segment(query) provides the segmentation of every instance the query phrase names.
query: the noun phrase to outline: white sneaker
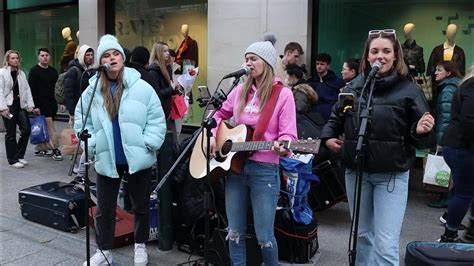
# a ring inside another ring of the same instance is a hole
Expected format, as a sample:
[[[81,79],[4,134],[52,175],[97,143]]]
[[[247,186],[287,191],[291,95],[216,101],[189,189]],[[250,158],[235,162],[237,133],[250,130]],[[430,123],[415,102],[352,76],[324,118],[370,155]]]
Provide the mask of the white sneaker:
[[[13,164],[10,164],[11,167],[17,168],[20,169],[18,168],[23,168],[24,166],[25,165],[20,162],[17,162]]]
[[[25,159],[18,159],[19,162],[25,166],[29,164],[28,163]]]
[[[146,248],[146,244],[142,243],[141,244],[135,243],[134,256],[134,265],[137,266],[146,266],[148,262],[148,256]]]
[[[95,254],[90,258],[90,264],[91,266],[108,265],[113,265],[112,257],[112,253],[110,250],[106,250],[100,251],[102,250],[97,249]],[[83,266],[87,266],[87,262],[86,260],[83,264]],[[104,256],[105,254],[105,258]]]

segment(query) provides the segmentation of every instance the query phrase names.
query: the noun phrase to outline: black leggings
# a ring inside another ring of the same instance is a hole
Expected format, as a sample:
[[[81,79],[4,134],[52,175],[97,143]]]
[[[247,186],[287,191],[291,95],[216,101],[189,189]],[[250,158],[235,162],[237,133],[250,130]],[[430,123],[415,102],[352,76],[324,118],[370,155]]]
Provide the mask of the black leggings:
[[[135,243],[146,243],[149,238],[149,219],[150,197],[149,189],[151,185],[151,168],[139,171],[131,175],[128,172],[128,167],[117,166],[117,170],[119,174],[120,178],[112,178],[98,174],[96,183],[97,191],[96,235],[96,241],[100,250],[108,250],[112,249],[115,229],[117,198],[122,177],[127,181],[126,185],[128,190],[132,205],[132,210],[134,214],[134,237]]]

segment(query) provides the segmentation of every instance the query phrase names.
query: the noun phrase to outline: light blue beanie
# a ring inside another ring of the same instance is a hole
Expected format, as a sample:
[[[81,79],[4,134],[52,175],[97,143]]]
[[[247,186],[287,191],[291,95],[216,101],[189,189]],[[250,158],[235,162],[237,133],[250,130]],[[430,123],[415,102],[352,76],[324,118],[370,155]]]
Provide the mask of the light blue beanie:
[[[275,48],[274,47],[274,43],[276,42],[276,38],[274,34],[269,32],[264,34],[264,41],[256,42],[252,44],[246,49],[245,54],[246,55],[250,53],[255,54],[261,58],[268,64],[272,67],[272,68],[274,72],[276,68],[277,58],[277,53]]]
[[[122,47],[115,36],[108,34],[106,35],[105,35],[100,38],[99,45],[97,49],[97,54],[96,59],[97,65],[100,65],[100,60],[103,55],[107,50],[114,49],[118,51],[122,54],[124,62],[126,58],[124,51]]]

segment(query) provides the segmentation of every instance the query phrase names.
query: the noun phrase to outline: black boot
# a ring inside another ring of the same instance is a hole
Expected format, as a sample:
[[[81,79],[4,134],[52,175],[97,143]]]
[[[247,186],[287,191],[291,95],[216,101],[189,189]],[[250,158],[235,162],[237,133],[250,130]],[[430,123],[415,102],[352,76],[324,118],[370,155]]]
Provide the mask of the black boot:
[[[452,231],[445,227],[445,232],[441,237],[440,242],[455,242],[453,243],[459,242],[459,238],[457,233],[457,229],[456,231]]]
[[[470,219],[469,223],[469,227],[467,229],[465,234],[462,239],[462,241],[466,243],[470,243],[474,244],[474,219]]]

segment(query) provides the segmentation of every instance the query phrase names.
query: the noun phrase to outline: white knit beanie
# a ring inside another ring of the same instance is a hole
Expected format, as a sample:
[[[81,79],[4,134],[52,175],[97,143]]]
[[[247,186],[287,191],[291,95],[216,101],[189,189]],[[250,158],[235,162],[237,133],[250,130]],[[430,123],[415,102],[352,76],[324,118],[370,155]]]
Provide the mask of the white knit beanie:
[[[97,53],[96,58],[97,65],[100,65],[100,61],[102,56],[107,50],[114,49],[118,51],[122,54],[124,62],[126,58],[124,51],[122,47],[118,42],[117,38],[112,35],[108,34],[106,35],[105,35],[100,38],[99,45],[97,49]]]
[[[270,33],[265,33],[264,37],[264,41],[256,42],[252,44],[247,48],[245,52],[245,56],[250,53],[255,54],[261,58],[268,64],[271,66],[274,71],[276,70],[277,54],[277,53],[274,47],[274,43],[276,42],[276,38],[274,34],[269,32]]]

